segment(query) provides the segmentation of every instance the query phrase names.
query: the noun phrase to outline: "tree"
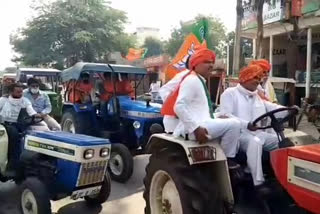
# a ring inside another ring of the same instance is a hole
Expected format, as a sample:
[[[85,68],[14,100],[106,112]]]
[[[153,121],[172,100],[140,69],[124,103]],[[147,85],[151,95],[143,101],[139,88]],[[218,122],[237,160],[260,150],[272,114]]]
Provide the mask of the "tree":
[[[209,23],[209,34],[208,38],[211,38],[206,42],[208,43],[208,47],[216,52],[219,57],[223,56],[225,51],[224,43],[226,40],[226,29],[222,21],[218,18],[212,17],[213,16],[208,16],[198,15],[195,19],[187,23],[180,23],[180,27],[172,29],[171,36],[168,41],[167,41],[165,50],[169,55],[174,56],[178,51],[187,35],[192,32],[192,23],[203,18],[207,19]]]
[[[11,36],[10,42],[13,46],[14,51],[22,56],[16,57],[14,61],[21,61],[28,65],[52,65],[60,68],[66,66],[71,66],[78,61],[99,62],[104,61],[107,54],[113,51],[123,51],[134,45],[134,39],[123,32],[124,25],[127,21],[127,17],[123,11],[117,10],[112,8],[102,0],[85,0],[81,1],[69,0],[57,0],[50,3],[44,3],[47,1],[39,1],[33,7],[37,15],[31,21],[27,22],[27,26]]]
[[[265,3],[271,3],[271,1],[274,5],[275,1],[276,0],[254,0],[253,3],[253,5],[252,2],[252,0],[247,1],[250,5],[252,4],[255,10],[256,10],[257,16],[257,31],[256,50],[256,54],[257,58],[261,58],[262,56],[262,45],[264,32],[263,29],[263,7]]]
[[[142,47],[147,49],[147,52],[145,56],[146,58],[148,57],[155,56],[159,55],[163,53],[163,45],[161,41],[152,37],[147,37],[145,40],[143,45],[142,46]]]
[[[267,0],[255,0],[254,6],[257,12],[257,24],[258,28],[257,29],[256,52],[256,56],[259,58],[263,57],[262,56],[262,51],[263,33],[263,6],[266,1]]]

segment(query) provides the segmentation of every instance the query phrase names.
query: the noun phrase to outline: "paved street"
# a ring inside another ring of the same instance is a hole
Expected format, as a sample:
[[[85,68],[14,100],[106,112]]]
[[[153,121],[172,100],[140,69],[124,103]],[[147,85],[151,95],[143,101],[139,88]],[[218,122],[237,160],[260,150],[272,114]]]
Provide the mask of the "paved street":
[[[148,155],[143,155],[135,157],[134,173],[131,179],[125,184],[121,184],[114,182],[112,184],[112,190],[111,195],[107,202],[101,207],[94,209],[88,209],[85,204],[82,200],[74,201],[69,199],[65,199],[52,203],[53,213],[58,214],[77,214],[81,213],[92,214],[127,214],[132,213],[139,214],[143,214],[145,204],[142,196],[143,186],[143,179],[145,171],[145,167],[147,163],[148,159]],[[0,184],[0,214],[20,214],[16,206],[18,198],[18,191],[14,183]]]

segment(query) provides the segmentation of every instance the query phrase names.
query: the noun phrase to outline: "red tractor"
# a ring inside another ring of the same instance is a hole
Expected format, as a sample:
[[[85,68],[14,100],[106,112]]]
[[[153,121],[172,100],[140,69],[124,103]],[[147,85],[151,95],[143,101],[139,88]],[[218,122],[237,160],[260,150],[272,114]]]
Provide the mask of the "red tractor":
[[[256,119],[253,123],[257,123],[267,117],[271,118],[271,125],[260,129],[273,128],[278,135],[280,148],[264,155],[263,167],[266,175],[266,180],[273,190],[272,194],[266,198],[257,197],[252,190],[252,181],[234,176],[232,170],[228,168],[227,160],[218,142],[214,141],[201,145],[196,142],[187,140],[183,138],[176,138],[168,134],[155,134],[151,136],[148,145],[148,149],[151,154],[150,160],[146,170],[146,176],[144,180],[145,188],[144,196],[146,203],[145,214],[160,214],[164,213],[181,214],[218,214],[239,213],[293,214],[311,213],[320,214],[320,145],[317,141],[309,139],[307,135],[299,131],[288,133],[283,124],[296,115],[297,111],[293,108],[282,108],[267,113]],[[252,212],[242,208],[246,202],[245,206],[259,204],[259,211]],[[275,114],[285,110],[291,112],[284,118],[276,118]]]

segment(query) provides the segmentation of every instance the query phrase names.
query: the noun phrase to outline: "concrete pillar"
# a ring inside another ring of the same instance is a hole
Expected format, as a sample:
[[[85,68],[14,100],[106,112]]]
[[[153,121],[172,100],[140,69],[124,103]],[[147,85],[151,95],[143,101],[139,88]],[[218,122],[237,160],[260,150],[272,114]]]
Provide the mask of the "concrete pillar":
[[[271,67],[269,74],[271,78],[273,75],[273,35],[270,36],[270,40],[269,55],[269,62],[271,66]]]
[[[229,76],[230,72],[230,47],[231,46],[227,45],[227,76]]]
[[[312,28],[310,27],[308,28],[307,45],[307,54],[306,71],[306,80],[305,97],[308,98],[309,98],[310,94],[311,75],[311,70],[312,64],[311,60],[312,50]]]
[[[252,47],[253,55],[253,59],[256,59],[257,55],[256,57],[256,39],[253,39],[253,49]]]

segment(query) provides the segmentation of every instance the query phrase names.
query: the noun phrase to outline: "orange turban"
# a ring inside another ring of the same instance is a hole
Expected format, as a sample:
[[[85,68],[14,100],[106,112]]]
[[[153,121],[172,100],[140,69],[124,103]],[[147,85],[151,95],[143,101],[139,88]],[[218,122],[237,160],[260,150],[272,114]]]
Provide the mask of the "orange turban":
[[[256,65],[250,65],[246,67],[245,67],[240,71],[239,76],[240,83],[242,83],[253,79],[257,77],[262,77],[263,75],[263,70],[260,66]]]
[[[258,59],[260,60],[255,60],[251,61],[250,65],[256,65],[260,66],[263,70],[263,71],[267,71],[269,72],[271,68],[271,66],[269,62],[267,60],[263,59]]]
[[[195,51],[195,52],[191,57],[189,61],[189,67],[190,69],[194,69],[198,64],[208,61],[213,61],[214,64],[216,56],[214,52],[206,48],[202,47]]]

